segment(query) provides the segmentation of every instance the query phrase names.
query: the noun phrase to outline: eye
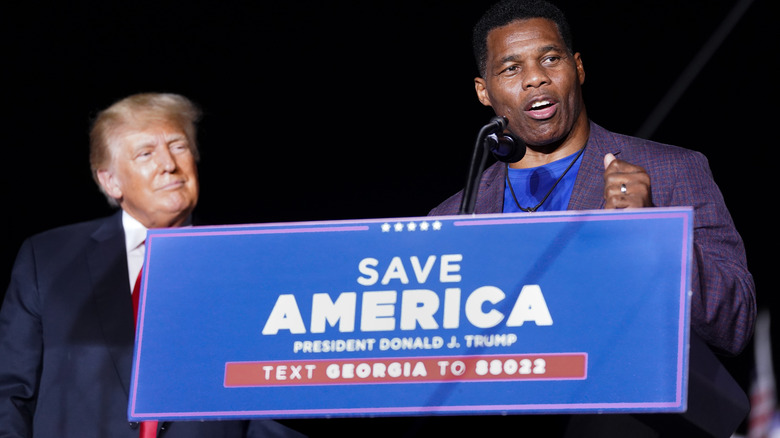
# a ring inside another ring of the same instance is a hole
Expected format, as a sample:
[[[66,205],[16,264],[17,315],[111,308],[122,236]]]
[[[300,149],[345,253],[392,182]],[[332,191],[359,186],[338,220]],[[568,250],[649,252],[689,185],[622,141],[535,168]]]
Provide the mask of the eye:
[[[558,63],[562,59],[560,56],[556,55],[549,55],[551,56],[547,56],[542,59],[542,64],[545,65],[554,65]]]
[[[175,142],[170,145],[170,150],[176,152],[184,152],[189,150],[189,146],[188,143],[184,142]]]
[[[499,75],[506,76],[512,76],[520,72],[521,69],[519,65],[514,64],[508,66],[501,71],[500,71]]]

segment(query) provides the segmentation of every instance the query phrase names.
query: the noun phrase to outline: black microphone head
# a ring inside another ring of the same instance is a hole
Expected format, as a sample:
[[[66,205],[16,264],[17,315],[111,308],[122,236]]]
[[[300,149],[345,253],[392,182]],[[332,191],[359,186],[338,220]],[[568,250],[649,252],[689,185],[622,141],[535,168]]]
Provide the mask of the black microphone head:
[[[503,162],[510,163],[520,161],[524,156],[526,152],[526,146],[524,142],[509,132],[502,132],[504,133],[490,134],[485,138],[485,142],[491,152],[496,159]]]
[[[492,132],[503,132],[506,128],[508,123],[506,118],[502,116],[496,116],[492,118],[491,117],[490,124],[495,124],[495,128]]]

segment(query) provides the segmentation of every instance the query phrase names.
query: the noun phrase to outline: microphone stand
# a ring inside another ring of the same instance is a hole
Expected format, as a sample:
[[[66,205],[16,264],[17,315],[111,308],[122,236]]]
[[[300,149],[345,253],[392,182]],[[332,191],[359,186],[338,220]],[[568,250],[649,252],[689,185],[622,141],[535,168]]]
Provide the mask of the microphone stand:
[[[489,148],[489,144],[484,140],[487,136],[493,133],[503,131],[506,125],[506,118],[498,116],[493,118],[487,125],[482,127],[478,133],[468,173],[458,214],[473,214],[476,202],[478,192],[479,182],[486,163]]]

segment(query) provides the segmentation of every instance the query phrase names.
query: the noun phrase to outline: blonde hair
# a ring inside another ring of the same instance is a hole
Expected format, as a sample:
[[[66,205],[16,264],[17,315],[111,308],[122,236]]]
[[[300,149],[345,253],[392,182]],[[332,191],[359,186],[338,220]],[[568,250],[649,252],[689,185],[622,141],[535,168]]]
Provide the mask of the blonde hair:
[[[181,126],[188,138],[191,151],[197,163],[199,156],[196,137],[196,125],[202,114],[200,108],[186,97],[177,94],[167,93],[140,93],[121,99],[97,114],[90,129],[90,165],[93,178],[105,195],[111,205],[117,206],[117,201],[107,195],[100,184],[97,174],[99,169],[104,169],[110,162],[112,158],[112,152],[111,147],[113,136],[118,128],[128,123],[139,114],[156,117],[175,122]]]

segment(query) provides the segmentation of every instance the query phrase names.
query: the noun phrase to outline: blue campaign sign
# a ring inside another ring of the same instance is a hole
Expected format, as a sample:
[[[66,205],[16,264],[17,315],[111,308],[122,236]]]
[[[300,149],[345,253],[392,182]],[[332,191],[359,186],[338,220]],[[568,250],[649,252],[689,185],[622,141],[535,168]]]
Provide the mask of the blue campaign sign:
[[[346,416],[525,413],[645,412],[683,412],[687,405],[690,268],[693,214],[691,208],[657,208],[633,210],[432,217],[149,230],[128,414],[131,420],[173,420],[231,418],[290,418]]]

